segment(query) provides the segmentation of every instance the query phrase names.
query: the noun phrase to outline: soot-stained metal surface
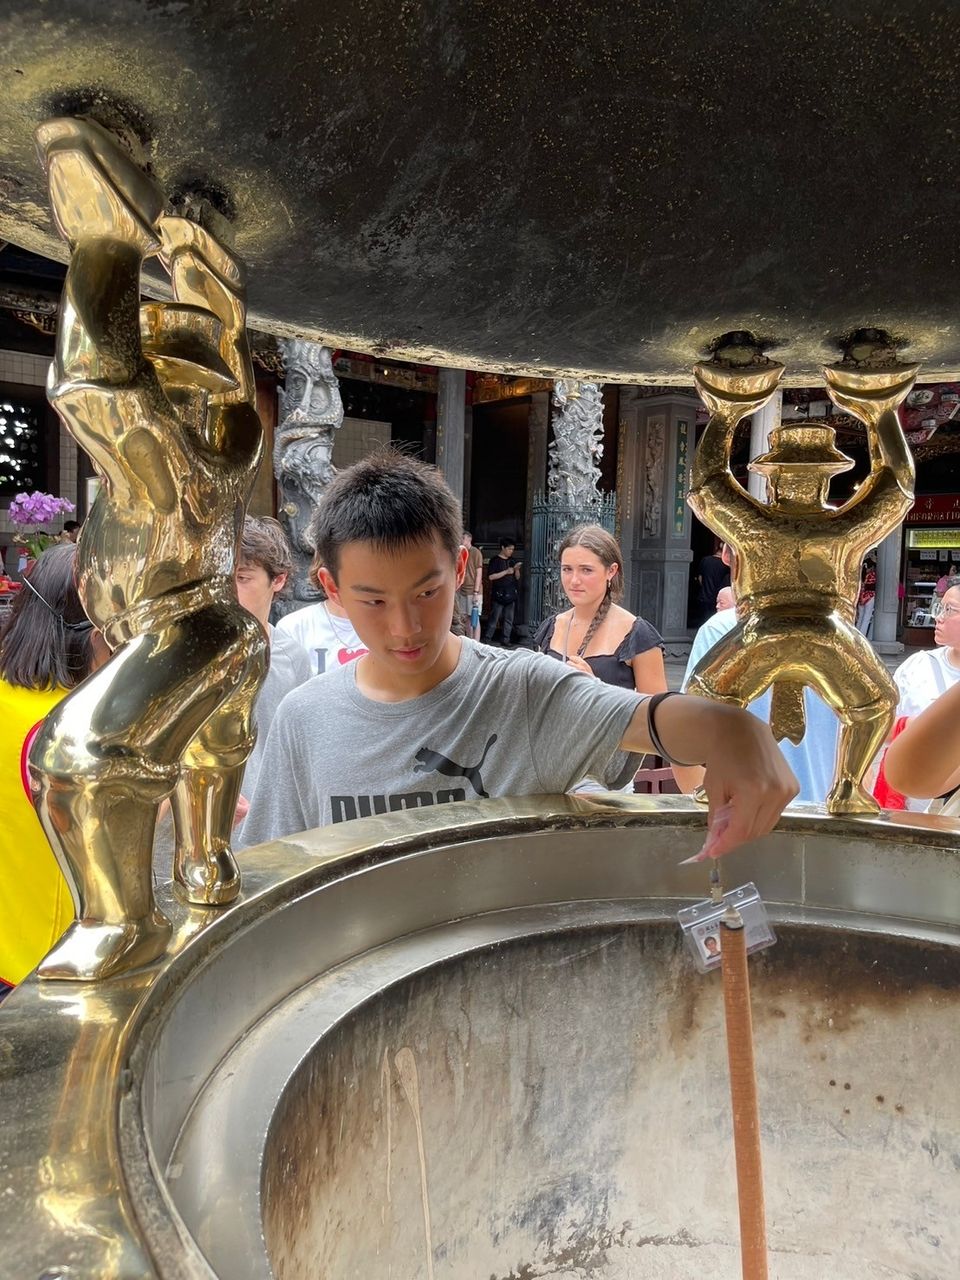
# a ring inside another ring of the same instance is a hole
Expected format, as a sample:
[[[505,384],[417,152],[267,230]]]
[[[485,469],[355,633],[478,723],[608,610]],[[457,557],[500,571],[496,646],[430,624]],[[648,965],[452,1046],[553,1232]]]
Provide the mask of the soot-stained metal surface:
[[[559,0],[432,1],[360,0],[329,7],[306,0],[198,0],[190,4],[151,0],[6,0],[0,24],[0,237],[56,258],[65,251],[50,225],[32,134],[40,119],[70,111],[131,125],[166,190],[210,195],[233,218],[236,247],[249,264],[251,316],[261,327],[394,356],[515,372],[591,374],[609,380],[689,381],[689,368],[718,333],[747,327],[770,341],[796,382],[836,355],[835,338],[862,324],[888,327],[924,365],[924,377],[960,376],[958,225],[960,210],[960,67],[951,52],[960,41],[960,9],[948,0],[848,2],[689,0],[676,4]]]
[[[317,1044],[289,1080],[275,1112],[264,1154],[262,1192],[264,1238],[278,1280],[384,1275],[386,1258],[398,1275],[415,1276],[448,1280],[571,1280],[588,1275],[593,1280],[730,1280],[741,1275],[719,976],[696,975],[673,925],[621,926],[522,939],[433,968],[371,1000]],[[832,1272],[860,1280],[946,1276],[957,1254],[952,1122],[946,1075],[924,1069],[932,1042],[942,1044],[959,1005],[957,948],[819,929],[780,930],[777,945],[752,962],[752,1005],[762,1124],[771,1271],[780,1280],[816,1280]]]

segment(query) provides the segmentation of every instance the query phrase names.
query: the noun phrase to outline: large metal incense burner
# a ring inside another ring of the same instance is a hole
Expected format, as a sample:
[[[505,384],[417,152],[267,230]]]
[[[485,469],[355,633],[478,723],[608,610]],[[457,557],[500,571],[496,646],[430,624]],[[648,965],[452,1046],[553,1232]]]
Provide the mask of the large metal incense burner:
[[[5,1276],[254,1280],[356,1277],[710,1277],[731,1280],[739,1273],[719,976],[699,977],[682,952],[673,916],[680,900],[701,896],[703,872],[676,864],[702,837],[703,815],[681,800],[640,799],[492,801],[371,820],[273,844],[245,856],[243,897],[220,913],[168,903],[177,927],[173,951],[158,969],[91,985],[25,983],[4,1005],[0,1043],[0,1163],[6,1172],[0,1228],[0,1270]],[[955,1064],[960,1054],[960,839],[944,820],[829,819],[813,811],[789,813],[774,836],[730,859],[731,879],[762,881],[781,940],[752,962],[772,1272],[783,1280],[839,1275],[846,1280],[942,1280],[960,1269],[960,1127]]]
[[[70,716],[68,697],[35,742],[30,766],[45,826],[70,874],[79,917],[64,942],[0,1009],[0,1277],[33,1280],[539,1280],[734,1280],[741,1270],[719,976],[700,977],[682,953],[676,909],[704,896],[705,872],[676,864],[702,845],[704,812],[684,800],[615,797],[466,803],[372,818],[247,851],[241,888],[227,841],[263,655],[232,595],[233,538],[262,447],[245,326],[438,365],[639,384],[698,382],[712,410],[692,493],[701,515],[740,552],[738,630],[697,676],[701,695],[744,701],[772,684],[775,725],[795,741],[802,732],[801,685],[818,689],[845,725],[829,818],[817,811],[789,811],[774,835],[729,859],[728,883],[759,882],[780,940],[750,962],[771,1261],[777,1280],[954,1280],[960,1273],[960,827],[932,817],[867,818],[862,773],[893,718],[893,690],[851,625],[861,552],[897,525],[913,496],[913,467],[894,411],[914,379],[960,376],[955,229],[959,199],[960,10],[940,0],[855,7],[797,0],[786,6],[486,3],[317,5],[311,0],[163,4],[150,0],[7,0],[0,21],[0,238],[69,263],[52,399],[108,482],[80,543],[89,612],[116,652],[93,681],[120,718]],[[872,473],[844,508],[827,507],[827,476],[843,466],[830,437],[781,431],[754,466],[768,477],[767,505],[732,484],[729,454],[738,422],[786,384],[821,380],[864,427]],[[181,896],[151,888],[152,813],[170,791],[191,840],[176,862]],[[183,641],[153,683],[123,664],[168,648],[168,632]]]

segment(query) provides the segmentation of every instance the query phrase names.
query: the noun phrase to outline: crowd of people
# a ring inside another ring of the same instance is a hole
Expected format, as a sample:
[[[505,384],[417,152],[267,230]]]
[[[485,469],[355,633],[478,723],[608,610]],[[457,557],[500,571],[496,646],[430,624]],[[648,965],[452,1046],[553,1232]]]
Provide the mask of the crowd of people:
[[[462,525],[459,506],[436,469],[389,451],[363,460],[335,476],[313,516],[313,577],[319,599],[271,623],[274,603],[285,595],[293,562],[284,532],[276,520],[246,518],[235,578],[239,601],[260,623],[269,641],[270,669],[256,706],[257,741],[246,766],[234,842],[237,848],[356,818],[478,798],[617,788],[629,789],[644,753],[669,761],[681,791],[704,787],[710,806],[704,856],[717,856],[770,830],[791,799],[823,803],[832,780],[838,725],[834,714],[812,693],[806,693],[807,734],[799,744],[775,745],[768,726],[770,693],[742,710],[668,690],[662,639],[650,624],[622,607],[622,553],[613,536],[597,525],[574,528],[559,547],[558,576],[569,606],[543,622],[529,648],[512,645],[522,566],[509,539],[487,565]],[[75,545],[71,539],[46,551],[29,572],[0,638],[0,705],[7,722],[0,784],[6,789],[8,828],[0,878],[0,911],[24,925],[0,943],[0,979],[9,987],[30,971],[74,915],[69,892],[31,806],[24,761],[39,722],[110,653],[83,613],[73,580]],[[895,675],[901,699],[896,730],[876,782],[884,803],[919,808],[960,786],[960,741],[953,743],[960,706],[960,583],[947,582],[937,622],[936,649],[910,656]],[[715,610],[700,627],[693,644],[684,687],[698,661],[736,624],[729,550],[723,547],[702,570],[701,591],[714,592]],[[155,861],[167,875],[176,815],[160,809]],[[485,576],[491,597],[483,643],[479,637]]]

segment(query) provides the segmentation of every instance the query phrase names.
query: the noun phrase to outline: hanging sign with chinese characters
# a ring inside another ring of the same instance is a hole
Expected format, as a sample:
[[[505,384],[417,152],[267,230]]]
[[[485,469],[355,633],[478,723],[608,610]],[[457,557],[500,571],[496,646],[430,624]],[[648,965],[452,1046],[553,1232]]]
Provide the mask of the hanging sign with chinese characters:
[[[685,528],[687,480],[689,423],[685,420],[677,420],[677,441],[674,480],[673,508],[674,528],[675,535],[682,536]]]

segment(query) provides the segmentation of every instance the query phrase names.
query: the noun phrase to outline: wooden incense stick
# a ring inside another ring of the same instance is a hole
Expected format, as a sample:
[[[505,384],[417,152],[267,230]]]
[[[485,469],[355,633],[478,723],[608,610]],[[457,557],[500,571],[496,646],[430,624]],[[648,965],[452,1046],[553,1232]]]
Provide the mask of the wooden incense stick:
[[[743,927],[732,927],[725,922],[721,934],[722,974],[738,1192],[741,1245],[742,1280],[767,1280],[768,1273],[760,1134],[745,931]]]

